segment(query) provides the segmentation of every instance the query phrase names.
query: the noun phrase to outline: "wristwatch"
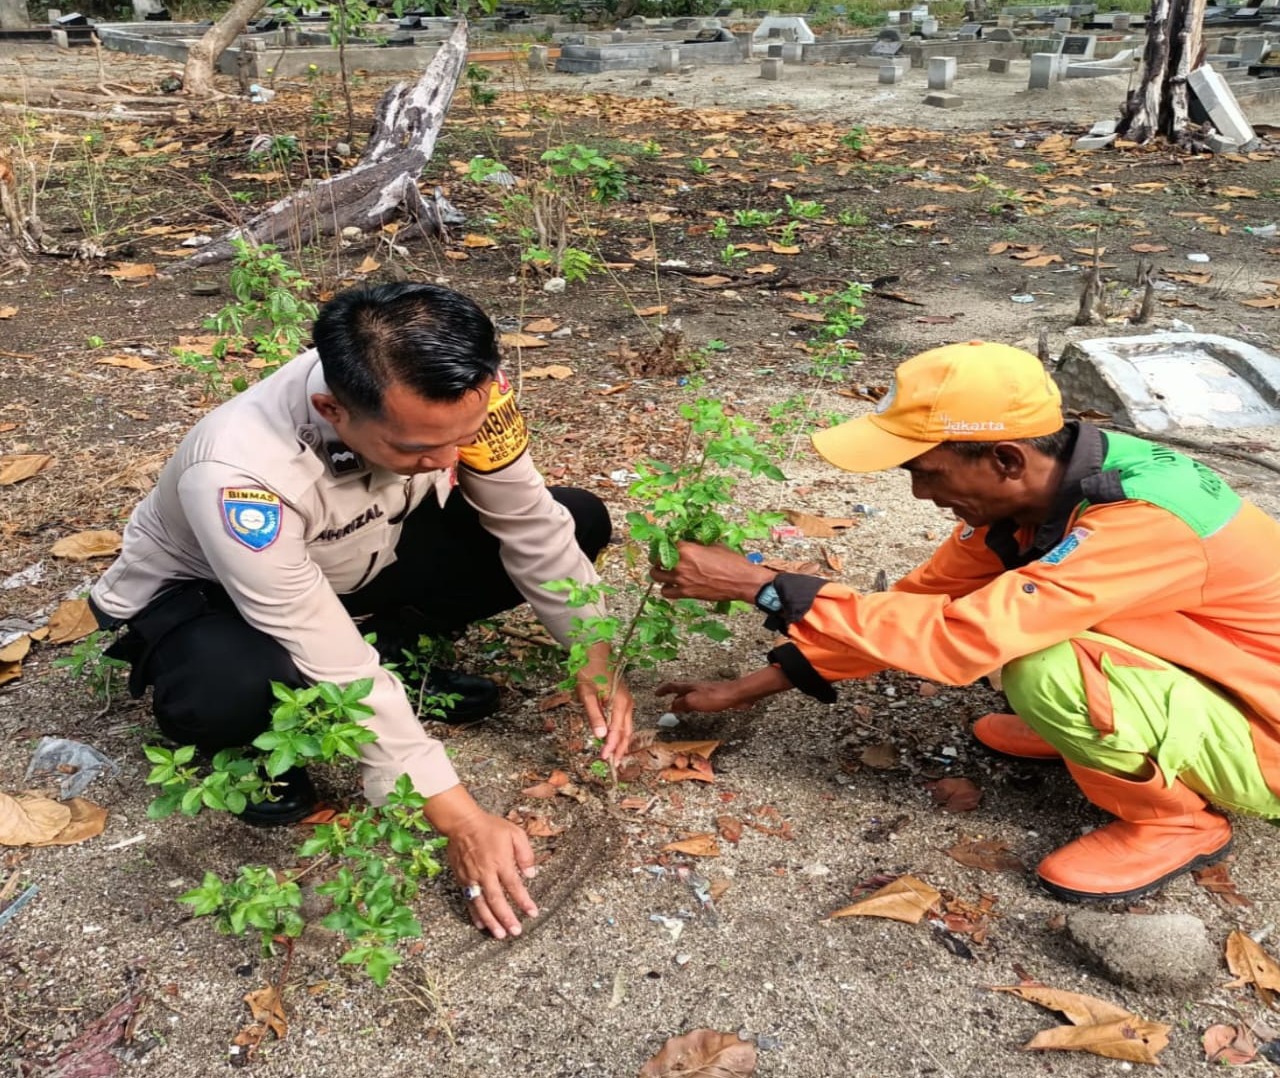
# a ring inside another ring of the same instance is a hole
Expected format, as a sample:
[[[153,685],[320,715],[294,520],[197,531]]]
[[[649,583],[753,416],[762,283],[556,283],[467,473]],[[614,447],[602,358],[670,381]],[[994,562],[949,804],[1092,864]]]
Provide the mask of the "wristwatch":
[[[770,614],[776,614],[782,611],[783,604],[774,582],[770,581],[763,585],[755,596],[754,605],[763,612]]]

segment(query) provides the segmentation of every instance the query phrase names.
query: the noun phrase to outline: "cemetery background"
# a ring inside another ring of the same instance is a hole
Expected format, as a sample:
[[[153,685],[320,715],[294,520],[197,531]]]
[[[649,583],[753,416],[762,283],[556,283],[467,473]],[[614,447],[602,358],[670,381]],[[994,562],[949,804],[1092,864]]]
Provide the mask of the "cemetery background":
[[[570,82],[494,67],[495,103],[474,108],[460,95],[427,174],[469,218],[448,245],[375,236],[315,252],[303,265],[322,290],[364,279],[439,279],[479,297],[522,346],[509,351],[548,477],[593,488],[622,514],[627,473],[640,456],[670,452],[683,374],[647,347],[662,324],[680,327],[679,355],[700,351],[708,386],[757,420],[794,392],[820,412],[861,413],[899,359],[940,342],[986,336],[1035,349],[1041,328],[1055,357],[1071,339],[1132,331],[1123,324],[1070,328],[1097,234],[1116,318],[1140,298],[1123,290],[1141,253],[1159,266],[1155,328],[1185,325],[1275,348],[1278,308],[1246,304],[1280,293],[1280,241],[1264,232],[1280,212],[1273,153],[1194,158],[1160,149],[1074,154],[1071,140],[1114,109],[1092,98],[1071,113],[1075,88],[966,115],[877,97],[876,70],[815,69],[770,89],[744,69]],[[988,687],[938,688],[895,673],[845,687],[831,710],[791,697],[752,713],[687,720],[676,736],[717,739],[716,784],[657,785],[649,812],[621,809],[608,789],[584,783],[585,800],[529,798],[518,791],[585,759],[565,749],[573,716],[543,709],[551,679],[512,689],[500,719],[450,736],[463,773],[487,804],[563,832],[534,840],[545,860],[535,894],[546,912],[535,930],[511,947],[483,941],[464,923],[449,879],[424,896],[425,945],[385,993],[335,967],[335,941],[309,932],[288,970],[288,1037],[264,1042],[251,1066],[261,1075],[610,1075],[634,1073],[669,1035],[702,1025],[760,1036],[762,1075],[1100,1075],[1120,1066],[1091,1056],[1018,1052],[1052,1017],[985,988],[1029,977],[1105,998],[1174,1028],[1162,1059],[1171,1075],[1198,1072],[1206,1026],[1264,1016],[1215,959],[1184,984],[1115,985],[1067,937],[1063,906],[1038,893],[1024,872],[965,868],[944,853],[964,838],[997,839],[1027,866],[1098,819],[1057,769],[1015,767],[978,749],[966,727],[1001,701]],[[59,164],[42,189],[41,214],[70,244],[89,233],[111,250],[107,262],[40,259],[28,279],[0,281],[0,452],[52,454],[44,472],[0,492],[0,580],[42,562],[39,581],[3,590],[5,616],[33,613],[104,566],[50,557],[55,540],[86,529],[117,529],[181,434],[213,402],[173,354],[227,298],[225,268],[172,278],[156,275],[185,256],[184,237],[218,233],[241,206],[259,206],[343,156],[314,121],[329,80],[282,80],[267,105],[227,100],[158,130],[10,113],[4,143],[24,136]],[[249,1017],[240,997],[281,975],[247,940],[218,937],[173,902],[205,872],[287,857],[293,840],[210,815],[158,824],[145,819],[143,711],[127,701],[104,717],[50,662],[65,650],[37,645],[0,696],[0,789],[18,790],[35,738],[54,733],[90,742],[122,763],[122,778],[92,791],[111,811],[105,835],[82,845],[6,856],[4,877],[41,890],[0,932],[0,1039],[6,1059],[45,1059],[128,992],[142,1001],[121,1072],[222,1073],[231,1039]],[[547,145],[590,143],[625,164],[632,194],[577,236],[613,268],[554,295],[520,274],[519,245],[503,230],[499,187],[466,180],[466,160],[481,152],[526,177]],[[951,527],[944,513],[911,501],[902,476],[847,477],[825,468],[801,447],[787,463],[787,487],[754,491],[762,505],[853,521],[831,538],[763,546],[769,558],[816,561],[862,589],[915,565]],[[1139,909],[1200,917],[1217,952],[1231,928],[1259,929],[1275,918],[1274,830],[1240,820],[1232,879],[1251,905],[1234,905],[1183,879]],[[909,872],[971,904],[996,896],[981,942],[961,915],[946,930],[868,919],[825,921],[859,884],[882,872]],[[813,308],[799,293],[831,294],[849,281],[878,282],[857,342],[865,357],[841,383],[821,384],[809,373]],[[725,832],[724,815],[747,825],[696,868],[724,890],[712,923],[661,848],[690,834]],[[753,668],[768,642],[750,618],[730,645],[695,651],[672,670],[711,675]],[[1272,513],[1280,512],[1275,473],[1241,458],[1205,457]],[[1276,464],[1276,429],[1202,431],[1202,439]],[[972,779],[984,795],[969,813],[941,812],[926,784],[951,775]],[[158,61],[105,55],[110,80],[150,87],[169,69]],[[298,136],[298,154],[261,168],[246,157],[255,136]],[[663,709],[640,677],[640,722],[651,727]],[[732,225],[742,209],[780,212],[772,226]],[[52,58],[22,47],[4,57],[29,72]],[[366,117],[384,81],[370,78],[357,92]],[[351,778],[326,776],[331,797],[350,796]],[[857,124],[867,129],[860,150],[839,141]],[[787,199],[821,206],[813,216],[789,214]],[[553,365],[571,370],[562,380],[533,373]],[[711,235],[726,216],[729,241]]]

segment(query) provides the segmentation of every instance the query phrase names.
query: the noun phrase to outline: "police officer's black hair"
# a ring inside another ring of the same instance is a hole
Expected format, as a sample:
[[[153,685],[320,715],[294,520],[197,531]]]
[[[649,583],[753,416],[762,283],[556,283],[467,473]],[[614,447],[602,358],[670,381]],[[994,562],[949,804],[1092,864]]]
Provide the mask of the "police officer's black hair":
[[[328,389],[338,401],[357,415],[378,417],[382,415],[384,391],[397,382],[426,400],[452,402],[496,375],[500,361],[494,324],[476,303],[460,293],[433,284],[396,283],[342,291],[320,309],[312,330]]]

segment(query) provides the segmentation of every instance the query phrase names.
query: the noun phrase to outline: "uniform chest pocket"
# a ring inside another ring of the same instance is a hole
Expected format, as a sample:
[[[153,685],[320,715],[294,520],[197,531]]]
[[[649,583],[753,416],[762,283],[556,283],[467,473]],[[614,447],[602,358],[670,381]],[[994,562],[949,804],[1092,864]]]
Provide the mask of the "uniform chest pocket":
[[[355,590],[370,579],[391,556],[393,530],[383,509],[375,504],[347,522],[326,527],[308,540],[308,553],[338,594]]]

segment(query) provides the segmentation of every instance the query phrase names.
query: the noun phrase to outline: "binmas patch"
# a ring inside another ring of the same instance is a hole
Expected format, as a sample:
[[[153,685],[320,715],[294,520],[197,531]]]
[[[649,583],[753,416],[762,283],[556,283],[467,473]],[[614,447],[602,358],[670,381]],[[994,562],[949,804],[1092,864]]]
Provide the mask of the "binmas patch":
[[[221,493],[221,510],[224,521],[232,538],[254,551],[260,551],[272,544],[280,533],[282,521],[282,501],[275,493],[256,488],[224,488]]]
[[[1040,559],[1041,562],[1052,565],[1058,565],[1073,553],[1090,534],[1090,529],[1082,527],[1076,527],[1070,532],[1051,550]]]
[[[475,442],[459,449],[459,461],[473,472],[493,473],[511,464],[525,452],[529,443],[529,436],[526,422],[516,403],[515,390],[505,375],[500,370],[491,385],[488,417]]]

